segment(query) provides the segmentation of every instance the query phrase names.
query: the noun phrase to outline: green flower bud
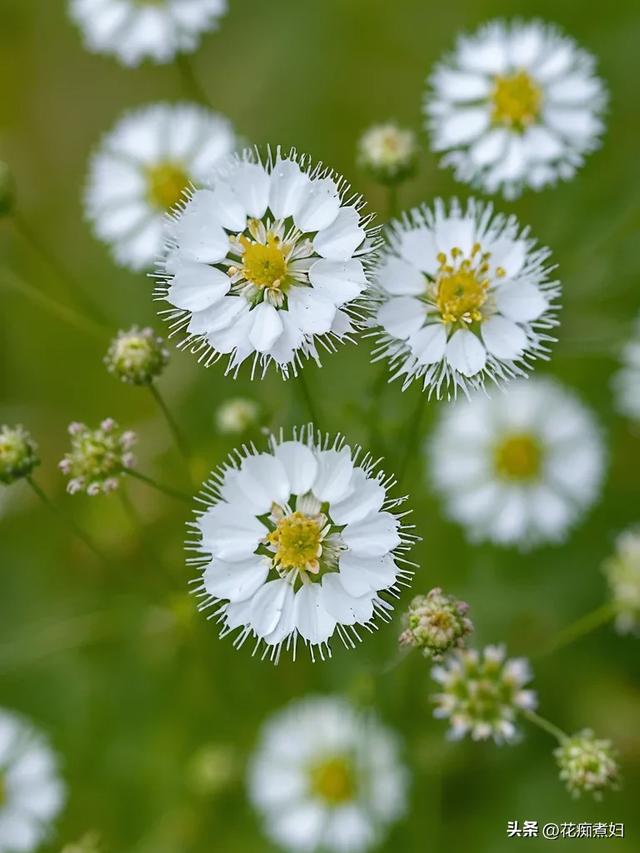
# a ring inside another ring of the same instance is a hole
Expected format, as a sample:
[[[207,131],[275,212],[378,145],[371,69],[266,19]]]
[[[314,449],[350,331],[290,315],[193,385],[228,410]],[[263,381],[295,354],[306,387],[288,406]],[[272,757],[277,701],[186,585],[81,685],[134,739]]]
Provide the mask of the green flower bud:
[[[71,449],[59,464],[59,468],[69,479],[67,490],[71,495],[84,490],[90,496],[111,492],[117,488],[119,477],[134,464],[134,458],[130,450],[136,440],[135,434],[130,431],[123,432],[113,419],[108,418],[102,421],[98,429],[92,430],[82,423],[72,423],[68,429],[71,439]]]
[[[565,782],[568,790],[576,798],[585,792],[590,793],[599,800],[605,790],[619,787],[620,777],[618,762],[610,740],[596,739],[592,731],[584,730],[566,739],[554,752],[560,771],[560,779]]]
[[[40,462],[37,452],[37,446],[27,431],[22,426],[10,427],[4,424],[0,429],[0,482],[9,485],[19,479],[29,476],[33,470]]]
[[[127,331],[119,331],[117,335],[112,341],[104,360],[108,370],[124,382],[137,385],[148,385],[158,376],[162,373],[169,360],[169,352],[162,338],[156,335],[154,331],[150,328],[141,329],[136,326]]]
[[[440,588],[434,588],[426,595],[416,596],[411,602],[403,620],[405,628],[399,639],[401,645],[421,649],[424,656],[437,661],[450,649],[463,647],[465,637],[473,631],[473,624],[467,616],[468,605],[452,596],[444,594]]]

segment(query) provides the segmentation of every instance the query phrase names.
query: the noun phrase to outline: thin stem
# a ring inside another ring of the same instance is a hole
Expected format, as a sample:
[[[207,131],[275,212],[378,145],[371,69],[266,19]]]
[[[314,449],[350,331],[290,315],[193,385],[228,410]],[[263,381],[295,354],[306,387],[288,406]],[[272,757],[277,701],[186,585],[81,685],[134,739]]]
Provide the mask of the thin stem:
[[[182,433],[164,399],[160,393],[154,382],[149,385],[150,391],[167,422],[176,444],[179,451],[187,465],[189,471],[190,457],[188,449]]]
[[[592,631],[608,623],[617,614],[617,608],[614,602],[608,602],[581,617],[573,623],[561,630],[549,644],[542,649],[541,655],[545,655],[557,650],[579,639],[588,634]]]
[[[420,429],[426,405],[427,395],[421,389],[419,392],[419,399],[414,414],[411,419],[404,449],[404,453],[400,463],[397,476],[398,484],[401,484],[409,467],[409,464],[416,451],[420,433]]]
[[[306,408],[309,417],[314,426],[319,427],[319,422],[318,413],[303,370],[301,370],[298,375],[295,381],[295,386],[298,391],[304,407]]]
[[[107,562],[107,558],[102,553],[85,532],[73,519],[68,516],[50,499],[39,485],[28,475],[27,481],[40,500],[46,505],[48,509],[58,517],[73,531],[74,535],[82,541],[92,553],[102,561]]]
[[[161,492],[180,501],[191,504],[192,502],[192,497],[184,493],[159,483],[146,475],[132,468],[127,468],[123,472],[143,482]]]
[[[180,76],[182,87],[186,95],[202,105],[209,107],[211,106],[209,98],[200,83],[195,73],[190,60],[185,54],[177,53],[175,60],[175,64]]]
[[[525,718],[555,738],[562,744],[568,737],[559,727],[542,717],[532,710],[523,710],[522,713]]]

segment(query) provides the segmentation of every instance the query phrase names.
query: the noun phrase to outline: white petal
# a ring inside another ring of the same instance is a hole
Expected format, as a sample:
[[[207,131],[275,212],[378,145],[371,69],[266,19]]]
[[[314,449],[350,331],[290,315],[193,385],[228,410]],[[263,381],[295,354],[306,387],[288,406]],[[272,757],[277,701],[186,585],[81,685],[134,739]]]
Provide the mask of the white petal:
[[[463,69],[471,71],[494,75],[506,71],[508,61],[507,44],[502,27],[494,26],[483,31],[475,37],[465,38],[461,41],[457,59]]]
[[[474,217],[461,214],[455,215],[439,220],[435,233],[435,242],[437,251],[450,255],[452,248],[459,248],[465,255],[469,255],[476,240],[476,226]]]
[[[297,610],[294,589],[288,582],[281,605],[281,610],[280,617],[277,624],[273,630],[263,636],[264,641],[269,645],[277,645],[287,638],[296,629],[297,615]]]
[[[549,101],[561,102],[566,104],[589,103],[601,94],[601,84],[596,78],[588,77],[583,72],[575,72],[553,82],[545,89],[545,98]]]
[[[312,288],[306,287],[293,287],[289,293],[288,302],[288,308],[291,319],[304,334],[326,334],[330,329],[337,311],[334,303],[324,298]]]
[[[321,602],[321,591],[320,584],[313,582],[302,586],[296,595],[297,627],[301,636],[312,644],[320,644],[326,642],[332,635],[336,626],[336,621],[325,609]]]
[[[377,283],[388,293],[394,295],[419,295],[424,292],[426,282],[423,274],[413,264],[392,255],[387,257],[377,271],[376,276]]]
[[[369,593],[385,589],[392,585],[395,581],[397,569],[391,555],[385,553],[382,557],[359,557],[351,553],[345,553],[340,557],[339,570],[339,579],[346,592],[353,597],[359,597]]]
[[[191,334],[209,334],[228,327],[234,323],[240,316],[249,311],[248,304],[243,297],[227,296],[210,307],[199,312],[193,312],[187,331]]]
[[[317,475],[318,463],[314,454],[308,446],[298,441],[284,441],[275,448],[275,456],[282,464],[286,471],[290,486],[291,493],[295,495],[301,495],[306,493],[310,490]]]
[[[352,207],[340,209],[333,223],[316,234],[313,243],[315,249],[322,257],[332,260],[348,260],[365,239],[365,231],[360,225],[360,217],[358,211]]]
[[[309,179],[294,160],[285,159],[276,161],[271,174],[271,183],[269,199],[269,208],[276,219],[284,219],[293,215],[298,209],[309,184]]]
[[[421,364],[431,364],[440,361],[444,356],[446,350],[447,340],[446,331],[443,325],[439,323],[432,323],[420,329],[410,337],[408,343],[412,353]]]
[[[487,130],[490,122],[490,115],[487,107],[457,108],[448,115],[441,119],[438,129],[436,141],[437,149],[449,148],[468,144]]]
[[[261,218],[266,211],[269,199],[270,185],[270,177],[261,164],[245,161],[237,163],[226,179],[247,213],[250,217]]]
[[[214,560],[206,569],[203,576],[204,585],[208,594],[220,599],[227,599],[231,601],[243,601],[251,597],[266,581],[270,566],[270,560],[263,556],[254,555],[246,560],[234,562],[226,562],[222,560]]]
[[[552,107],[545,109],[545,119],[551,129],[555,130],[562,136],[578,142],[585,142],[598,133],[600,128],[600,122],[589,109]]]
[[[497,314],[484,321],[481,327],[482,338],[488,352],[501,359],[513,359],[521,355],[527,344],[527,337],[522,328],[512,321]]]
[[[436,246],[433,233],[428,227],[418,227],[401,233],[400,237],[399,248],[400,253],[403,258],[423,273],[434,274],[438,268],[437,254],[439,250]],[[424,279],[420,288],[424,291]]]
[[[309,270],[309,279],[311,283],[321,296],[337,306],[341,306],[359,296],[366,287],[367,281],[362,264],[359,260],[355,259],[344,261],[333,261],[322,259],[315,262]]]
[[[253,597],[251,605],[250,616],[251,625],[257,636],[263,637],[274,631],[279,623],[288,598],[287,592],[291,590],[290,584],[284,580],[279,578],[265,583]]]
[[[527,129],[524,135],[523,140],[526,158],[533,162],[544,162],[553,161],[561,157],[565,149],[564,145],[556,134],[552,133],[549,129],[537,125]]]
[[[352,523],[361,519],[373,512],[377,512],[383,504],[386,494],[384,487],[375,479],[367,476],[362,469],[356,468],[353,472],[347,496],[331,504],[331,515],[336,524],[341,525]]]
[[[377,317],[378,322],[390,336],[404,340],[419,330],[425,320],[425,306],[416,298],[409,296],[400,296],[391,298],[380,306]]]
[[[273,305],[265,300],[252,310],[251,314],[253,321],[249,335],[249,341],[258,353],[262,353],[267,352],[281,335],[283,330],[283,323],[279,312]]]
[[[229,277],[222,271],[204,264],[192,263],[185,262],[173,279],[168,289],[166,298],[173,305],[179,308],[190,311],[202,311],[220,300],[228,291],[230,287]]]
[[[261,507],[263,513],[270,509],[273,502],[281,504],[286,502],[290,495],[290,484],[284,467],[280,460],[267,453],[261,453],[256,455],[251,455],[244,459],[241,465],[237,480],[238,486],[250,497],[253,504]]]
[[[399,521],[394,515],[388,512],[378,512],[354,524],[350,524],[342,531],[342,537],[347,547],[353,551],[356,556],[380,556],[391,551],[400,544],[399,527]]]
[[[490,262],[494,267],[502,267],[508,278],[514,278],[520,273],[524,266],[527,256],[527,245],[525,240],[517,240],[507,237],[498,237],[496,240],[487,242],[487,251],[491,252]]]
[[[216,219],[212,218],[208,203],[193,199],[178,220],[170,223],[169,230],[178,245],[181,255],[187,260],[195,261],[199,263],[217,263],[225,257],[229,248],[229,241],[226,234]]]
[[[469,155],[474,164],[481,168],[494,164],[503,155],[507,145],[509,137],[509,132],[503,128],[494,128],[479,138],[469,149]]]
[[[548,306],[546,297],[534,284],[526,282],[506,282],[495,290],[496,307],[503,315],[517,322],[529,322],[535,320],[543,314]]]
[[[237,232],[241,232],[245,229],[247,217],[245,207],[234,193],[229,184],[222,180],[220,180],[208,191],[211,196],[211,209],[217,220],[225,228]]]
[[[334,181],[328,178],[310,180],[302,192],[298,208],[293,215],[295,225],[303,232],[308,233],[322,230],[331,225],[335,220],[340,209],[340,199],[337,187]]]
[[[368,622],[373,617],[373,596],[371,590],[360,596],[355,597],[348,594],[340,580],[339,574],[334,571],[323,576],[321,587],[320,601],[325,610],[340,624],[349,625]]]
[[[460,329],[454,333],[448,342],[446,350],[446,357],[449,364],[453,369],[466,376],[473,376],[483,369],[486,363],[486,350],[476,335],[466,329]]]
[[[242,511],[236,506],[221,502],[211,508],[199,519],[198,524],[202,532],[202,542],[203,550],[208,550],[214,557],[227,561],[237,561],[250,558],[265,534],[265,527],[254,516]]]
[[[333,449],[317,451],[318,471],[312,487],[313,494],[321,501],[337,502],[346,496],[349,490],[353,469],[350,447],[346,446],[339,451]]]
[[[457,102],[471,101],[483,99],[490,93],[490,80],[482,74],[465,73],[445,67],[438,69],[434,77],[434,86],[439,89],[440,96],[448,101]]]

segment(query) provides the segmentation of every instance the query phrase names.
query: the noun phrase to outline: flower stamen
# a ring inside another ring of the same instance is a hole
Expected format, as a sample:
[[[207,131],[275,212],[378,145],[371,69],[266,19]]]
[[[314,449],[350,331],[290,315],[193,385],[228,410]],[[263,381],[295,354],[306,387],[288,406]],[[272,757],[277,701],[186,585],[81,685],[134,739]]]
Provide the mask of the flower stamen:
[[[536,120],[540,115],[542,103],[542,90],[527,72],[522,70],[510,74],[496,76],[491,96],[492,110],[492,119],[494,123],[507,126],[513,129],[522,131]]]

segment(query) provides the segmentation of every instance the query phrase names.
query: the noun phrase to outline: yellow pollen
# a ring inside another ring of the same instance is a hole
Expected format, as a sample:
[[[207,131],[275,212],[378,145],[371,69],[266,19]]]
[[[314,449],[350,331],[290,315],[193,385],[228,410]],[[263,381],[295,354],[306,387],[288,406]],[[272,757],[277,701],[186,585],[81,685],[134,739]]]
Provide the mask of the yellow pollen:
[[[542,103],[542,90],[526,71],[521,70],[508,75],[500,75],[495,78],[494,86],[491,96],[492,108],[492,118],[494,123],[504,125],[521,131],[536,120],[540,114]]]
[[[297,511],[277,521],[275,530],[268,534],[267,540],[276,550],[274,561],[284,569],[305,569],[316,573],[319,569],[317,561],[322,551],[321,540],[321,530],[319,522]]]
[[[146,172],[147,184],[147,195],[152,205],[162,210],[170,210],[182,199],[184,191],[189,183],[189,176],[182,165],[169,162],[164,162],[147,168]]]
[[[278,237],[271,234],[267,236],[267,243],[253,242],[243,235],[238,239],[244,249],[242,257],[242,273],[245,279],[258,287],[273,289],[281,289],[286,279],[288,267],[288,263],[285,254],[287,248]]]
[[[311,767],[309,772],[311,792],[330,805],[338,805],[353,800],[356,794],[356,781],[354,771],[351,763],[346,757],[337,757],[326,759]]]
[[[500,476],[506,479],[523,481],[533,479],[539,474],[542,463],[542,449],[537,439],[532,435],[525,433],[508,435],[497,445],[494,451],[495,469]]]

